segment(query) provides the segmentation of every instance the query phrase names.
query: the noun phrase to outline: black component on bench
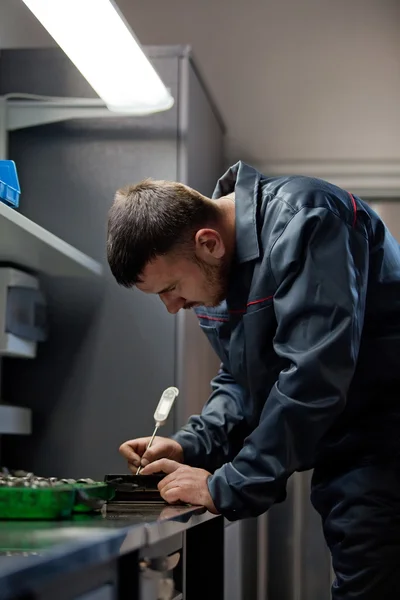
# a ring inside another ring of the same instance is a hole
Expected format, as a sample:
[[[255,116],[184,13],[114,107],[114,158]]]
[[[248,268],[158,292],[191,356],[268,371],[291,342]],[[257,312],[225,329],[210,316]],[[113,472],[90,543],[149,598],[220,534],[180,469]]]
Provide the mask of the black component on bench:
[[[105,476],[104,480],[110,487],[114,488],[115,492],[112,502],[152,502],[156,501],[161,503],[165,503],[158,490],[157,485],[165,476],[165,474],[141,475],[125,475],[111,474]]]

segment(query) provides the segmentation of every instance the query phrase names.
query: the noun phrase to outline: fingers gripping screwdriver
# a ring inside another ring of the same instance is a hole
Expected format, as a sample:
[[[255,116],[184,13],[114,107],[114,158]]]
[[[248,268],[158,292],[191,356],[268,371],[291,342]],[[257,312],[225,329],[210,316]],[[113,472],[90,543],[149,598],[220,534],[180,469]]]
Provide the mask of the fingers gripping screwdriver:
[[[163,393],[157,406],[155,413],[154,412],[155,427],[154,431],[147,446],[146,451],[150,448],[153,442],[155,436],[159,428],[164,425],[168,418],[170,412],[175,400],[179,393],[179,390],[175,387],[168,387]],[[137,470],[136,475],[139,475],[142,468],[141,464]]]

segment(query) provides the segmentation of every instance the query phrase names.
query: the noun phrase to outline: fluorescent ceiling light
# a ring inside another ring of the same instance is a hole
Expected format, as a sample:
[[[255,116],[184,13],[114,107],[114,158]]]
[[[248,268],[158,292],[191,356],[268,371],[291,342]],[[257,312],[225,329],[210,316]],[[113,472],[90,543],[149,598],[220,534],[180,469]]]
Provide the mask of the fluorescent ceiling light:
[[[124,20],[112,0],[22,0],[42,24],[106,104],[109,109],[116,112],[139,114],[146,114],[169,109],[173,104],[173,99],[141,48],[133,33]]]

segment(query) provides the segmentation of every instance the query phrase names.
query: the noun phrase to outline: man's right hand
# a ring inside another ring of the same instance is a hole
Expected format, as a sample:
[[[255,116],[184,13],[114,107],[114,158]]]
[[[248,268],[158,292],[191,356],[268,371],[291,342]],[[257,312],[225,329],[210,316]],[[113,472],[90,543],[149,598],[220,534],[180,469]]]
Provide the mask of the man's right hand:
[[[183,462],[183,450],[181,445],[175,440],[156,436],[150,448],[146,450],[151,437],[147,437],[139,438],[125,442],[120,446],[119,450],[122,455],[128,462],[128,466],[132,473],[136,474],[137,469],[140,465],[144,467],[148,464],[162,458],[166,458],[181,463]]]

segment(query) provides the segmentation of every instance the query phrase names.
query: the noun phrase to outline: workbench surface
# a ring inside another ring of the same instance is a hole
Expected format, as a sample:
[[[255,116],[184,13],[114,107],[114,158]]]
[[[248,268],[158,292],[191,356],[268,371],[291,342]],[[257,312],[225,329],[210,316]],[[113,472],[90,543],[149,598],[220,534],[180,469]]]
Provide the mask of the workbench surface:
[[[201,507],[175,507],[162,504],[150,506],[138,506],[132,511],[114,514],[80,515],[69,521],[0,521],[0,600],[11,598],[20,593],[25,593],[27,586],[40,585],[53,577],[61,574],[66,575],[83,566],[90,567],[161,541],[215,517]]]

